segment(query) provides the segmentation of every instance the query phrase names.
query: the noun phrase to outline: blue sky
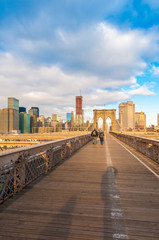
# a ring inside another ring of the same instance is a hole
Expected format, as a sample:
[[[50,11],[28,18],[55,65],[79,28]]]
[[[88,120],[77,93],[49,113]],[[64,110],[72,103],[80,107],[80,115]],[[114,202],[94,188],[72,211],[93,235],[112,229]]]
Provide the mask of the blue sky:
[[[97,108],[102,109],[105,103],[106,108],[118,108],[119,102],[131,100],[136,104],[136,111],[144,111],[147,116],[147,125],[152,124],[156,124],[158,110],[159,94],[159,1],[155,0],[106,0],[91,0],[87,1],[83,0],[14,0],[0,0],[0,108],[7,107],[7,96],[14,96],[20,100],[20,106],[25,106],[29,109],[32,106],[38,106],[42,115],[49,116],[53,113],[65,116],[65,113],[74,110],[75,104],[75,96],[79,94],[81,89],[84,101],[85,119],[92,119],[92,109]]]

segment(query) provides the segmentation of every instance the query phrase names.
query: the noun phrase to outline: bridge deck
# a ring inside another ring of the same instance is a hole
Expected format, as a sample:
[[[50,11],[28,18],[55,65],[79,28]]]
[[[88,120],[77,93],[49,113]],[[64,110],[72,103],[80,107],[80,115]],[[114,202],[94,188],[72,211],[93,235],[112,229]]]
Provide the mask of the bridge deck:
[[[77,240],[75,239],[92,240],[104,239],[102,240],[117,239],[148,240],[159,239],[159,181],[157,177],[138,161],[109,135],[107,135],[104,145],[89,143],[69,159],[59,166],[52,172],[41,177],[22,191],[10,199],[0,206],[0,239],[46,239]]]

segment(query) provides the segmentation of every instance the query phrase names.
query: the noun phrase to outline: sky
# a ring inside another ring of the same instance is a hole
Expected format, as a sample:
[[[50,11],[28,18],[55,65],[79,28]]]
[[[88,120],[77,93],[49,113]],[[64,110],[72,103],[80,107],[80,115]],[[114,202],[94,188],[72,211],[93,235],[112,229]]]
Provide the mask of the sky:
[[[131,101],[135,102],[136,112],[145,111],[147,118],[147,125],[153,124],[157,125],[157,117],[159,101],[159,0],[95,0],[35,0],[0,0],[0,108],[7,107],[7,97],[14,97],[19,99],[20,105],[29,109],[33,106],[40,107],[40,113],[48,117],[55,113],[61,115],[65,118],[67,112],[75,111],[75,96],[82,94],[83,98],[83,106],[85,114],[85,120],[92,120],[93,114],[93,109],[117,109],[117,119],[118,117],[118,107],[121,102]]]

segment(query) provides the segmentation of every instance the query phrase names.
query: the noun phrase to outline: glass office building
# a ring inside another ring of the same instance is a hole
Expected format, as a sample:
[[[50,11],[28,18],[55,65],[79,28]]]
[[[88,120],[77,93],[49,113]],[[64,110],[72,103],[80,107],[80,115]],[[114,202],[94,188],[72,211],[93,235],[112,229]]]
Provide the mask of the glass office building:
[[[19,111],[19,100],[15,98],[11,97],[8,97],[8,107],[9,109],[13,109]]]
[[[71,121],[71,113],[66,113],[66,121]]]
[[[30,114],[25,113],[21,112],[19,115],[19,129],[21,132],[22,133],[30,133]]]

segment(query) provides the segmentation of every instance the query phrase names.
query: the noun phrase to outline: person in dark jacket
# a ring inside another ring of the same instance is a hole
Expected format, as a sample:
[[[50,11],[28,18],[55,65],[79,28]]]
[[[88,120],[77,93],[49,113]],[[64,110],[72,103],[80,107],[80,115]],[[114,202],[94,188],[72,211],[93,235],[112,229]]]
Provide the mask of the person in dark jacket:
[[[101,131],[99,133],[99,138],[102,145],[103,145],[104,141],[104,133],[105,132]]]
[[[97,143],[97,141],[98,133],[96,129],[94,129],[91,134],[91,135],[93,138],[93,144],[96,143]]]

